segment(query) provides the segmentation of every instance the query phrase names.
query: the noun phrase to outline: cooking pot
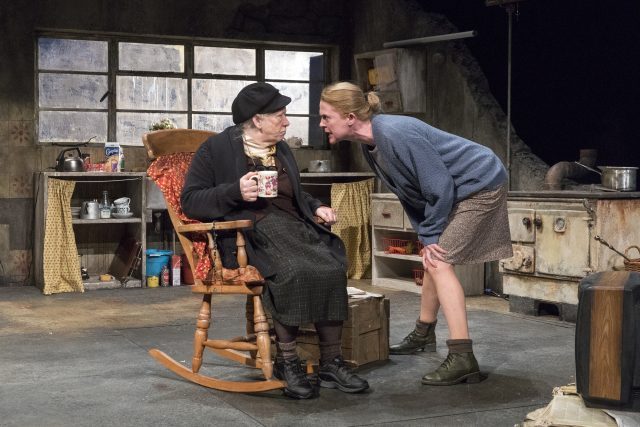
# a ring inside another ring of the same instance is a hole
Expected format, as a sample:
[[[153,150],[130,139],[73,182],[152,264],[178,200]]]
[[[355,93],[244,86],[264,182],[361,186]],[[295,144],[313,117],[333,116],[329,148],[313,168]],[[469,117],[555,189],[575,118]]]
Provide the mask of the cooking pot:
[[[637,167],[625,167],[603,166],[598,166],[599,171],[576,161],[575,163],[591,171],[601,175],[601,182],[604,187],[619,191],[636,191],[636,183]]]
[[[636,183],[637,167],[624,167],[602,166],[597,167],[601,170],[601,181],[603,186],[621,191],[636,191]]]
[[[62,172],[84,172],[84,162],[82,158],[82,154],[79,148],[73,147],[64,150],[60,152],[57,158],[55,170]],[[79,156],[65,156],[65,153],[76,150]]]
[[[313,160],[309,162],[309,166],[308,168],[309,172],[331,172],[331,160]]]

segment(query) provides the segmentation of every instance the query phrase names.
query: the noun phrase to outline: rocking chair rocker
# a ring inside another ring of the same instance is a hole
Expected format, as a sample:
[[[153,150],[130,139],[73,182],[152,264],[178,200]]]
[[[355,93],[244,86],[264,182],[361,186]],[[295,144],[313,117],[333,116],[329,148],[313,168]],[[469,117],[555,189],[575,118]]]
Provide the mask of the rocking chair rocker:
[[[148,353],[158,362],[179,376],[205,387],[232,392],[261,392],[285,387],[285,383],[273,378],[273,365],[271,357],[271,342],[268,319],[264,311],[261,297],[264,280],[255,268],[247,264],[244,238],[241,229],[251,227],[251,221],[245,220],[202,223],[190,220],[183,214],[180,205],[180,195],[186,174],[193,154],[204,141],[215,133],[207,131],[188,129],[171,129],[154,131],[144,134],[142,138],[149,157],[155,159],[147,171],[163,192],[170,218],[194,275],[193,293],[203,294],[203,300],[197,316],[193,358],[190,368],[178,362],[160,350],[153,348]],[[246,335],[225,340],[207,338],[211,315],[211,302],[213,293],[230,294],[242,294],[247,296],[246,313]],[[264,380],[242,381],[222,380],[199,373],[205,348],[209,348],[217,354],[244,365],[262,370]],[[215,242],[216,231],[236,229],[237,258],[240,269],[228,270],[222,266]]]

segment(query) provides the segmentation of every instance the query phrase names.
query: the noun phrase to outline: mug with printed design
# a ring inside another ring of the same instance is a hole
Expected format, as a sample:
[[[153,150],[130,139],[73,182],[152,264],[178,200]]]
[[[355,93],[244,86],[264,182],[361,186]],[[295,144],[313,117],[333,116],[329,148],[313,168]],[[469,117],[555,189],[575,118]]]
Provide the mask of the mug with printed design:
[[[267,198],[273,198],[277,197],[278,193],[278,172],[271,170],[259,170],[256,175],[250,178],[255,180],[258,186],[258,197]]]

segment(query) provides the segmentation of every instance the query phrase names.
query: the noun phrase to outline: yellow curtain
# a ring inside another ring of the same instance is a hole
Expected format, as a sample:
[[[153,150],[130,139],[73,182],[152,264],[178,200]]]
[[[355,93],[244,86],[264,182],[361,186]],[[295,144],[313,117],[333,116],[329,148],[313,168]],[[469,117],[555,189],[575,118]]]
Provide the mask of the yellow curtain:
[[[46,295],[65,292],[84,292],[77,252],[77,248],[73,229],[70,203],[76,182],[52,179],[49,181],[43,257],[44,285],[43,292]]]
[[[371,212],[370,197],[374,187],[374,178],[351,183],[336,183],[331,186],[331,205],[336,211],[338,220],[330,229],[341,238],[345,244],[349,265],[347,273],[349,278],[354,279],[370,278],[371,262],[371,251],[370,224]]]

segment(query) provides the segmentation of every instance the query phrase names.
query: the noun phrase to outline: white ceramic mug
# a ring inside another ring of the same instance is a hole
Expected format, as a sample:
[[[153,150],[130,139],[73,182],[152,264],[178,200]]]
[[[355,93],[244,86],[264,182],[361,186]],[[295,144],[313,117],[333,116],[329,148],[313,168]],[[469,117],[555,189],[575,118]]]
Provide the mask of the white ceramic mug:
[[[258,197],[269,198],[273,198],[277,197],[278,191],[278,175],[277,171],[265,170],[267,171],[257,171],[258,175],[252,176],[254,177],[250,178],[256,180],[258,187]]]

